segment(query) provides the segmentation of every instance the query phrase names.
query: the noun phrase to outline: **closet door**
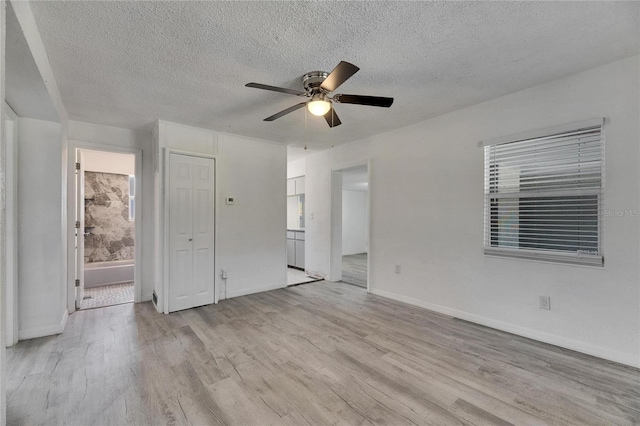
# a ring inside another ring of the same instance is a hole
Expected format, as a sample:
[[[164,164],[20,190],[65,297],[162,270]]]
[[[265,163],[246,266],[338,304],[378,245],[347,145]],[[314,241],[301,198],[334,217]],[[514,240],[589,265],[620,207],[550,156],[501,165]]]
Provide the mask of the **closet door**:
[[[213,303],[214,299],[214,223],[214,167],[213,160],[209,159],[171,153],[170,157],[169,176],[169,312],[175,311]]]
[[[197,157],[192,157],[194,174],[193,185],[193,196],[194,200],[193,209],[193,281],[192,306],[199,306],[214,303],[214,275],[215,271],[214,260],[214,164],[212,159]]]

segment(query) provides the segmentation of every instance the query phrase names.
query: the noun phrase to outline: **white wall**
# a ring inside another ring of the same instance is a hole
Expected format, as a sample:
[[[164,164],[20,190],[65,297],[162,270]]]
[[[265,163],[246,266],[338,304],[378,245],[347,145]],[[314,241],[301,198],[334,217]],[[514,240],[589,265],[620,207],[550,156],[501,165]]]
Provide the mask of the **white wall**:
[[[218,233],[218,244],[216,248],[217,270],[226,268],[229,275],[219,288],[223,293],[226,287],[226,297],[233,297],[278,288],[286,287],[286,146],[222,133],[219,137],[218,170],[218,219],[216,228]],[[224,204],[224,197],[235,197],[235,204],[230,206]]]
[[[84,170],[88,171],[127,175],[133,175],[135,172],[135,156],[131,154],[126,154],[101,151],[83,150],[84,158]]]
[[[76,148],[119,151],[120,155],[124,152],[130,152],[126,155],[130,162],[132,152],[139,149],[142,153],[141,184],[142,203],[135,202],[140,207],[141,219],[141,252],[140,261],[136,263],[140,267],[141,275],[140,301],[150,301],[154,286],[154,177],[152,140],[150,131],[138,131],[75,121],[69,121],[69,167],[67,183],[67,193],[74,195],[75,187],[73,168],[74,158]],[[74,249],[72,243],[67,247],[69,260],[67,286],[73,286],[73,273]],[[69,221],[73,221],[73,214],[75,206],[73,195],[67,201],[67,208],[70,213]],[[70,312],[74,310],[74,294],[70,291],[67,298],[67,305]],[[69,227],[67,237],[73,242],[73,227]]]
[[[295,160],[287,162],[287,179],[293,178],[305,175],[306,171],[306,158],[305,157]]]
[[[348,255],[364,253],[368,252],[367,231],[367,191],[342,190],[342,255]]]
[[[214,155],[216,159],[216,213],[215,280],[217,299],[228,298],[286,286],[286,146],[249,138],[163,121],[159,121],[155,133],[157,151],[161,158],[164,149],[170,148],[195,153]],[[163,201],[161,196],[157,196],[155,209],[158,213],[156,233],[157,248],[156,259],[162,259],[163,236],[162,221]],[[160,300],[159,306],[162,307],[163,285],[161,262],[158,262],[156,284],[155,288]],[[164,166],[160,160],[155,181],[156,192],[161,195]],[[235,205],[225,205],[226,197],[234,197]],[[225,281],[220,275],[222,269],[228,270],[228,277]]]
[[[32,338],[62,332],[67,314],[65,301],[66,297],[63,274],[66,270],[63,259],[66,259],[62,242],[64,238],[63,222],[64,194],[60,178],[64,175],[62,156],[64,152],[62,124],[25,118],[20,118],[18,122],[18,209],[20,217],[18,226],[19,326],[20,339]]]
[[[461,318],[631,365],[640,366],[640,232],[639,219],[636,215],[604,216],[603,245],[606,267],[599,268],[490,257],[483,255],[483,154],[479,141],[596,117],[606,117],[605,133],[606,167],[604,210],[637,212],[639,208],[640,133],[637,120],[640,115],[639,58],[633,57],[460,110],[404,128],[306,157],[306,179],[309,213],[314,212],[315,218],[307,221],[307,268],[326,274],[329,270],[331,168],[340,168],[341,163],[371,161],[371,270],[370,279],[373,292]],[[538,295],[550,295],[552,311],[538,309]],[[394,264],[402,264],[402,274],[394,274]]]

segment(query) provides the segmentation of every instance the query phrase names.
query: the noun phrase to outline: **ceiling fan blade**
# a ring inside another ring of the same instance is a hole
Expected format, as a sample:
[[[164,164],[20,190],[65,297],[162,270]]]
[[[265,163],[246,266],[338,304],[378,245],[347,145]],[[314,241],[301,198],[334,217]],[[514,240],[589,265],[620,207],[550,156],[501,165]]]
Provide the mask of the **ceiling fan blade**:
[[[245,85],[247,87],[260,89],[273,91],[283,93],[299,96],[306,96],[306,92],[290,89],[273,86],[256,83],[251,82]]]
[[[333,107],[331,107],[329,111],[323,116],[326,120],[328,125],[332,128],[341,125],[341,122],[335,111]]]
[[[286,115],[305,106],[307,102],[302,102],[277,113],[271,116],[264,119],[263,121],[273,121]]]
[[[394,98],[373,96],[352,95],[344,94],[337,94],[333,96],[333,100],[340,103],[353,104],[366,105],[380,107],[384,107],[388,108],[393,104]]]
[[[358,67],[350,63],[343,61],[341,61],[327,77],[323,82],[320,87],[324,90],[328,92],[333,92],[342,84],[360,69]]]

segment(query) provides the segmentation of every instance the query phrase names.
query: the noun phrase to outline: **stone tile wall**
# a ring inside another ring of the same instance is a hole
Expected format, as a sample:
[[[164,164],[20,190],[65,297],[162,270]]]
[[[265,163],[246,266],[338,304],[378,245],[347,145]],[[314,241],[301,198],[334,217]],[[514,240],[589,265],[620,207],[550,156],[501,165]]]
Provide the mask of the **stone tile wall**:
[[[109,173],[85,172],[85,263],[121,260],[129,260],[134,258],[134,222],[129,220],[129,176]]]

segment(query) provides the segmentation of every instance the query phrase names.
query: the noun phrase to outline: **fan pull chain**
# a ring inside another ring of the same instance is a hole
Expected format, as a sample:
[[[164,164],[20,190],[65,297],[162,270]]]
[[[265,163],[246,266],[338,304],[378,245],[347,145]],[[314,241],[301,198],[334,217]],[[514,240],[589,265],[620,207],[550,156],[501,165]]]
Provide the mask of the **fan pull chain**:
[[[334,126],[334,120],[335,114],[333,108],[333,106],[331,106],[331,119],[332,123],[331,128],[332,130]],[[332,138],[331,148],[334,148],[334,143]]]
[[[304,149],[305,151],[308,149],[307,146],[307,139],[308,141],[307,132],[307,108],[304,108],[304,143],[305,141]]]

